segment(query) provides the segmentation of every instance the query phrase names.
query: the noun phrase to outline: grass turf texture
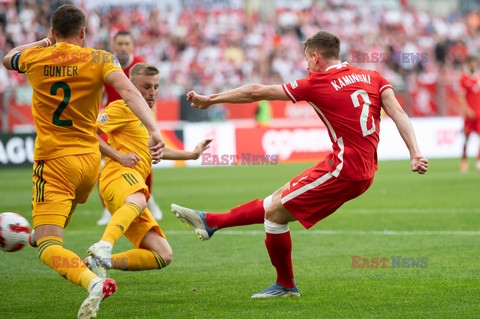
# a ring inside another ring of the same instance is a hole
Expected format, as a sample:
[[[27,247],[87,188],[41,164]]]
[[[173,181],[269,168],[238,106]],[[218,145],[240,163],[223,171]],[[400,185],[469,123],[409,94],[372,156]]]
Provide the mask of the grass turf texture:
[[[306,232],[298,223],[291,224],[294,270],[302,297],[294,299],[253,300],[248,297],[274,283],[275,275],[263,243],[265,237],[262,225],[257,225],[221,230],[208,242],[200,242],[186,225],[177,220],[168,210],[171,202],[199,209],[221,212],[257,197],[265,197],[311,164],[286,164],[275,166],[184,168],[154,170],[154,194],[165,215],[160,225],[165,231],[174,252],[174,262],[164,270],[137,272],[112,271],[111,275],[117,282],[119,291],[102,304],[97,318],[351,318],[355,317],[380,318],[479,318],[480,286],[478,260],[480,249],[480,231],[479,172],[459,173],[458,160],[431,160],[429,173],[423,177],[409,172],[409,161],[382,161],[372,187],[362,196],[346,204],[337,212]],[[36,248],[26,247],[17,253],[0,253],[0,318],[74,318],[86,294],[84,290],[66,281],[38,260]],[[102,211],[96,189],[88,202],[78,208],[65,234],[64,246],[84,257],[86,249],[100,238],[104,228],[94,225]],[[0,170],[0,211],[13,211],[23,214],[30,222],[31,170]],[[352,268],[352,256],[389,258],[391,267],[391,256],[414,258],[428,257],[428,268]],[[123,238],[114,246],[114,252],[131,249],[130,243]]]

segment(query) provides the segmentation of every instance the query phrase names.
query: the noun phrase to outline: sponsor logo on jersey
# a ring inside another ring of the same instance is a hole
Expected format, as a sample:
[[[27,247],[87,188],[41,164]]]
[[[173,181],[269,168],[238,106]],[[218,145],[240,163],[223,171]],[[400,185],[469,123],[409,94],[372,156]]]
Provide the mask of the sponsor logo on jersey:
[[[109,118],[107,114],[105,113],[101,114],[100,114],[97,120],[99,122],[102,124],[105,124],[108,120]]]
[[[296,89],[298,87],[298,83],[295,81],[291,82],[290,84],[292,88],[292,89]]]
[[[115,66],[121,68],[121,66],[119,60],[115,57],[114,59],[113,57],[113,62]]]

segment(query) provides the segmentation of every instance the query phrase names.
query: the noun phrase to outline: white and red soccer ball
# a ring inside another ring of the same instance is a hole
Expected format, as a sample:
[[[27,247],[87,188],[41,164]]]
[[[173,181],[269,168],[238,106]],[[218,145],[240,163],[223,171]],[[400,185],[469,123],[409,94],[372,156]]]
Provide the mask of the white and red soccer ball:
[[[30,232],[30,226],[27,220],[22,216],[15,213],[8,212],[0,214],[0,249],[7,252],[14,252],[19,250],[25,246],[28,241]]]

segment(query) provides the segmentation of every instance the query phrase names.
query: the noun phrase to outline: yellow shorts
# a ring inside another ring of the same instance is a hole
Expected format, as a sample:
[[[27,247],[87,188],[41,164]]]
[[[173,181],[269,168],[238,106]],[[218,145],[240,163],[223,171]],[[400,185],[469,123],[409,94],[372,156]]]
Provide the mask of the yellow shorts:
[[[114,209],[113,211],[109,209],[112,213],[122,206],[123,206],[127,197],[137,192],[143,192],[148,202],[150,195],[144,177],[139,172],[134,169],[126,167],[118,170],[115,166],[112,170],[107,167],[102,170],[99,180],[99,192],[107,208],[110,206]]]
[[[81,203],[85,203],[94,187],[100,170],[100,152],[75,155],[70,155],[48,160],[35,161],[33,168],[32,212],[33,224],[33,228],[42,225],[57,225],[65,228],[67,220],[77,204]]]
[[[145,180],[139,172],[134,169],[126,167],[119,171],[108,170],[102,170],[99,182],[99,186],[100,194],[106,207],[112,215],[120,208],[124,205],[127,197],[139,191],[145,193],[147,203],[150,196]],[[124,233],[126,237],[135,247],[139,248],[142,240],[145,235],[150,229],[154,229],[158,233],[165,238],[165,235],[147,208],[142,213],[140,217],[134,221]]]
[[[166,238],[164,233],[159,226],[157,222],[153,217],[150,212],[148,208],[145,208],[140,217],[130,224],[129,228],[125,231],[124,235],[136,248],[140,248],[140,245],[145,235],[152,229],[162,236],[162,237]]]

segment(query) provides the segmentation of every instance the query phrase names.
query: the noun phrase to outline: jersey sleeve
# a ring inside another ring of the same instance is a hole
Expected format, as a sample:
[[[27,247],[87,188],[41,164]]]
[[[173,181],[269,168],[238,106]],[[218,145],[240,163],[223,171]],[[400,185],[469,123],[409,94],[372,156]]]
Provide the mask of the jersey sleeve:
[[[109,54],[109,58],[105,59],[104,60],[102,72],[102,76],[104,81],[108,75],[109,74],[114,71],[119,71],[123,72],[123,71],[119,62],[116,56],[112,54],[105,51],[102,53],[107,53]]]
[[[307,99],[308,94],[310,86],[309,83],[308,79],[304,78],[304,79],[297,80],[289,83],[283,84],[282,87],[284,91],[293,103],[297,103],[298,101],[302,101]]]
[[[96,124],[97,128],[101,130],[102,132],[107,134],[123,126],[126,122],[127,115],[127,111],[125,102],[121,100],[117,100],[109,104],[99,115],[97,119]]]
[[[13,69],[20,73],[24,73],[27,72],[28,66],[29,63],[31,59],[30,58],[34,50],[38,50],[43,48],[41,47],[34,47],[36,48],[31,48],[26,50],[22,52],[19,52],[12,56],[11,61],[11,65]]]
[[[377,72],[375,72],[379,79],[379,94],[381,94],[384,90],[389,89],[387,88],[393,89],[393,86],[384,78]]]

